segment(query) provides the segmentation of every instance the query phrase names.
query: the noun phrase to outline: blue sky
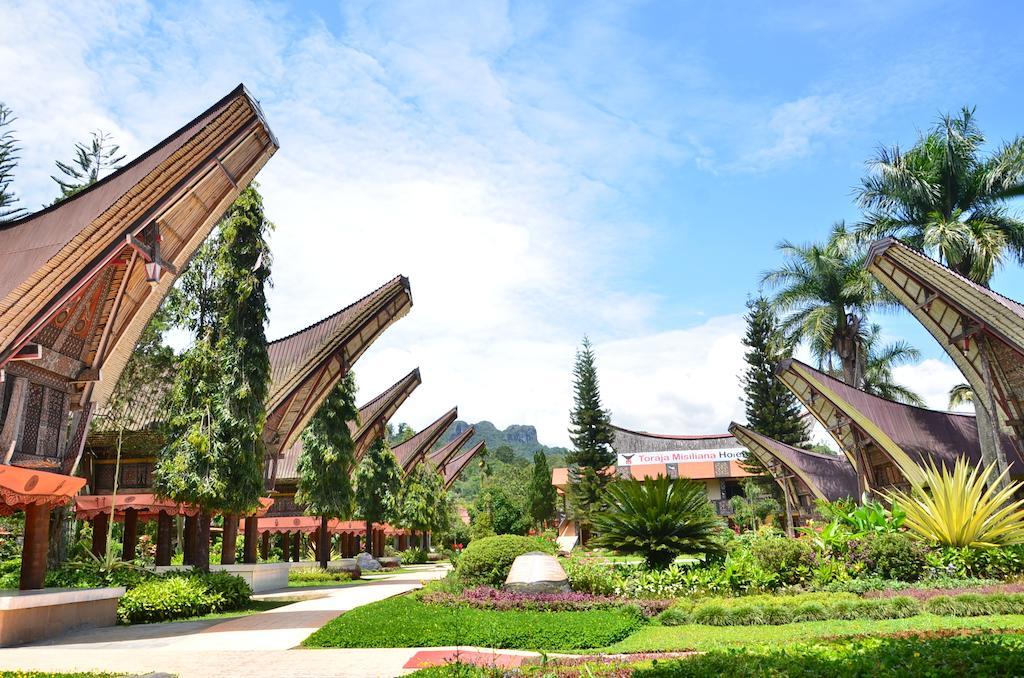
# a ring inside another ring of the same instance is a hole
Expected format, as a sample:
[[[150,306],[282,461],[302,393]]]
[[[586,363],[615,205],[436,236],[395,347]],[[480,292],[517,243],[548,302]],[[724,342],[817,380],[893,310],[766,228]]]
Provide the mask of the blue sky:
[[[878,144],[909,144],[943,112],[974,104],[985,133],[996,142],[1024,132],[1021,120],[1022,12],[1014,3],[855,2],[823,3],[299,3],[228,2],[7,4],[0,30],[1,99],[15,109],[23,152],[16,186],[30,208],[53,199],[52,163],[96,127],[112,132],[133,157],[243,81],[261,101],[283,147],[259,177],[271,217],[277,224],[271,337],[290,332],[342,306],[401,271],[411,277],[416,307],[356,365],[366,399],[418,364],[425,382],[399,416],[421,426],[457,403],[464,419],[536,424],[546,443],[565,443],[573,346],[585,332],[597,342],[606,403],[619,424],[663,432],[714,433],[742,414],[736,376],[742,367],[741,314],[763,271],[779,263],[773,246],[783,237],[800,242],[821,238],[834,220],[859,218],[850,193]],[[919,345],[927,360],[899,374],[938,407],[957,375],[930,338],[905,316],[880,317],[888,335]],[[1024,298],[1024,278],[1014,264],[994,280],[997,290]]]

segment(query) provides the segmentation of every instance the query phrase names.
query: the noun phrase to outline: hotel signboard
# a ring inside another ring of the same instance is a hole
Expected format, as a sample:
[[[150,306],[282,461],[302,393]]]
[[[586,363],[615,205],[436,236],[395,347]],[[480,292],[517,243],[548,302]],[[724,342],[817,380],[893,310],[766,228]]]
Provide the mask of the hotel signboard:
[[[617,455],[617,466],[625,466],[655,464],[672,464],[702,462],[719,462],[738,461],[744,458],[747,448],[739,447],[732,448],[647,452],[643,452]]]

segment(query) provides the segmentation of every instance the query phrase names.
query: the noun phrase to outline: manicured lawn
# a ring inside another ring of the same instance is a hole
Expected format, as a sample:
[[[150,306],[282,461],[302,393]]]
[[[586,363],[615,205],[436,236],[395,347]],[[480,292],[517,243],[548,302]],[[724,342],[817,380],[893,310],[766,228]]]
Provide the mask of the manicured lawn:
[[[663,626],[650,625],[642,628],[624,640],[604,648],[609,652],[634,652],[698,650],[702,651],[753,645],[776,645],[780,643],[844,636],[868,634],[890,634],[908,631],[929,631],[947,629],[1007,629],[1024,630],[1024,615],[999,615],[964,618],[948,617],[925,614],[909,618],[884,620],[841,620],[797,623],[773,626],[705,626],[701,625]]]
[[[609,645],[623,639],[641,627],[643,623],[637,611],[615,609],[561,612],[505,611],[425,605],[409,594],[357,608],[346,613],[318,630],[303,643],[308,647],[420,647],[456,645],[472,645],[506,649],[574,650]]]

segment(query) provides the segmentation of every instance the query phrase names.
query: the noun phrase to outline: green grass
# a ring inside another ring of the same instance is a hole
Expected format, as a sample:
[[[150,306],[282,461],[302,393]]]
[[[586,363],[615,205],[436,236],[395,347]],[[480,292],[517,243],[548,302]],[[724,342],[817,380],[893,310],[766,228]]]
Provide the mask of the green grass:
[[[999,615],[964,618],[948,617],[925,614],[903,619],[879,620],[839,620],[799,623],[771,626],[735,626],[731,627],[694,625],[668,626],[647,626],[621,641],[604,648],[608,652],[634,652],[695,650],[704,651],[756,645],[768,646],[797,641],[808,641],[838,636],[892,634],[910,631],[930,631],[948,629],[1007,629],[1024,630],[1024,615]]]
[[[643,622],[637,611],[630,609],[611,609],[565,612],[501,611],[426,605],[412,596],[405,595],[357,608],[342,615],[317,631],[303,643],[308,647],[423,647],[457,645],[472,645],[505,649],[538,649],[568,651],[608,645],[624,639],[642,626]]]
[[[0,678],[119,678],[127,674],[100,673],[86,672],[60,673],[25,671],[0,671]]]

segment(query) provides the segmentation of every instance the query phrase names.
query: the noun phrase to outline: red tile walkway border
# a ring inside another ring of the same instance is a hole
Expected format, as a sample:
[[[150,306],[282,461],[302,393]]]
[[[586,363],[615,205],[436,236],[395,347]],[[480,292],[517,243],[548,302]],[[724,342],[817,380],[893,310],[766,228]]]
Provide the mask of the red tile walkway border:
[[[406,663],[403,668],[408,669],[418,669],[454,663],[472,664],[478,666],[505,668],[516,668],[522,665],[523,661],[529,657],[522,655],[503,654],[495,652],[484,652],[449,650],[422,650],[413,655]]]

